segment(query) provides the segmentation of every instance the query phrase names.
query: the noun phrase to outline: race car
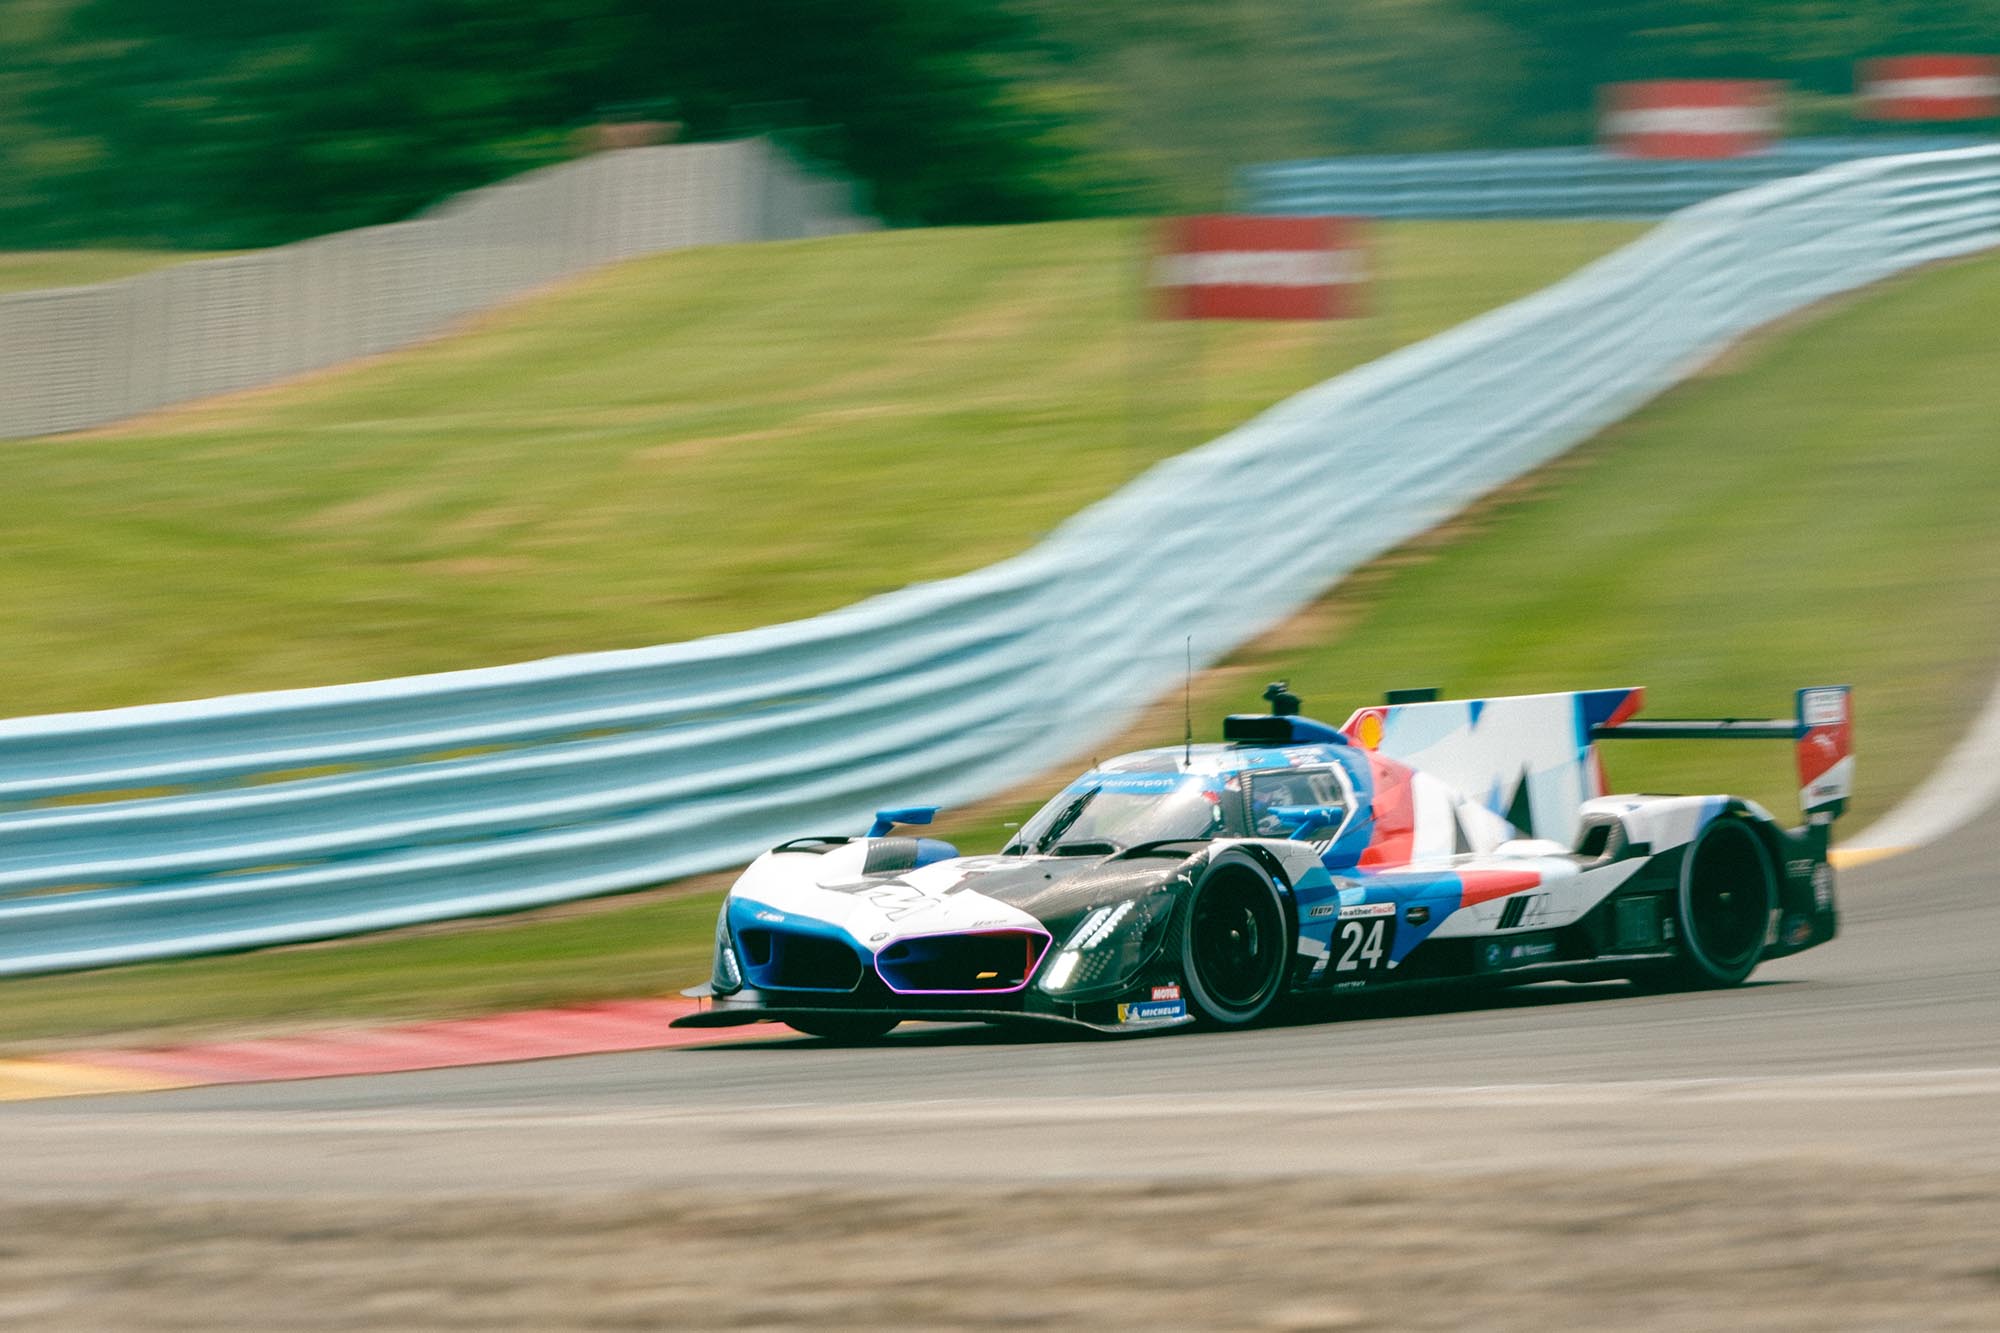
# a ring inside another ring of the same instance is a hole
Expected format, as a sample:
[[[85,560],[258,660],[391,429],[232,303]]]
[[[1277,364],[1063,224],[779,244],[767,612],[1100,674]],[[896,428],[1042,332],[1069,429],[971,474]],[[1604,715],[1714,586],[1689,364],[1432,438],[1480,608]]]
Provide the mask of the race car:
[[[1505,984],[1624,977],[1654,987],[1732,987],[1763,961],[1826,943],[1839,927],[1828,841],[1853,784],[1851,691],[1845,686],[1800,689],[1792,719],[1635,721],[1644,696],[1638,687],[1447,701],[1431,690],[1395,692],[1336,727],[1304,717],[1282,681],[1264,692],[1270,712],[1227,717],[1223,742],[1144,750],[1098,764],[1059,792],[994,855],[962,856],[948,843],[895,831],[932,820],[932,806],[881,810],[867,836],[803,837],[775,847],[747,868],[727,895],[716,926],[712,981],[687,992],[704,1003],[675,1026],[719,1026],[774,1020],[830,1040],[869,1041],[906,1020],[1062,1023],[1114,1034],[1253,1025],[1287,997],[1459,979]],[[1648,738],[1784,738],[1795,744],[1805,823],[1787,830],[1753,801],[1725,795],[1605,795],[1602,741]]]

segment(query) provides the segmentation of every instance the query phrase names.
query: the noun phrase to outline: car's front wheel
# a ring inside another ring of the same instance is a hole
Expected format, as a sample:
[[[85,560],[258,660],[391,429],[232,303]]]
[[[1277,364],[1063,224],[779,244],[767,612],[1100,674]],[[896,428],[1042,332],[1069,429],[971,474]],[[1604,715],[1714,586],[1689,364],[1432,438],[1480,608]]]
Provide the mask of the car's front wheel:
[[[807,1035],[839,1043],[863,1043],[880,1039],[896,1027],[900,1020],[893,1017],[876,1015],[828,1013],[823,1015],[797,1016],[783,1020],[787,1026]]]
[[[1185,904],[1181,943],[1182,961],[1188,999],[1198,1017],[1209,1025],[1229,1027],[1248,1025],[1263,1016],[1280,996],[1293,947],[1284,902],[1272,878],[1254,862],[1237,855],[1221,858],[1191,890]]]

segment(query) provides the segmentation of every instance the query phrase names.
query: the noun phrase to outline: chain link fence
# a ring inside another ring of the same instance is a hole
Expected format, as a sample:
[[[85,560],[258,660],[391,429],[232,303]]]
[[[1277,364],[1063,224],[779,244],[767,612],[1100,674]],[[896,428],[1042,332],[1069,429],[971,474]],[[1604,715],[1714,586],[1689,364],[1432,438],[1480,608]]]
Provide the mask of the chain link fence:
[[[390,350],[433,336],[468,314],[595,265],[690,246],[823,235],[864,229],[850,183],[808,171],[766,139],[624,149],[541,170],[461,195],[412,220],[329,235],[240,256],[186,263],[117,282],[0,296],[0,439],[83,430],[166,405],[270,383],[299,373]]]

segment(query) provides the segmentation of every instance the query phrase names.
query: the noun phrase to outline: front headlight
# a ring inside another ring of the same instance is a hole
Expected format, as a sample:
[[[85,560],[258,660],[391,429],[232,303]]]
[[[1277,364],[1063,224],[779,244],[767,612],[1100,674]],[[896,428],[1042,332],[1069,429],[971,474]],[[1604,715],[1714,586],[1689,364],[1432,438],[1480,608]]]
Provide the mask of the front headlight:
[[[1080,992],[1118,983],[1149,961],[1164,934],[1174,901],[1173,893],[1161,889],[1148,895],[1092,909],[1079,921],[1045,971],[1038,987],[1047,993]]]
[[[726,902],[717,920],[712,973],[712,987],[718,994],[729,993],[742,989],[743,978],[727,925],[727,906]]]

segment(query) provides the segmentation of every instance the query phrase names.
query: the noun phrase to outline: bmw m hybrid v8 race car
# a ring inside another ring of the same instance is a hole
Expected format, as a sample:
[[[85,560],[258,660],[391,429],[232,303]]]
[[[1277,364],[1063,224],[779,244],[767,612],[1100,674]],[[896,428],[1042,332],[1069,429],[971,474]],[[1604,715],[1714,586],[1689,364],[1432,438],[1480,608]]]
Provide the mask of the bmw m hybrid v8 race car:
[[[1100,764],[1064,788],[995,855],[962,856],[944,842],[893,833],[936,813],[927,807],[881,811],[867,836],[803,837],[772,849],[744,871],[717,920],[712,982],[689,992],[706,1003],[675,1026],[721,1026],[775,1019],[814,1036],[865,1041],[906,1020],[1060,1022],[1113,1033],[1250,1025],[1286,996],[1465,978],[1502,984],[1625,977],[1660,986],[1721,987],[1741,983],[1760,962],[1829,941],[1838,929],[1828,838],[1852,788],[1851,701],[1847,686],[1801,689],[1791,720],[1633,721],[1644,694],[1635,688],[1440,702],[1431,691],[1401,691],[1336,728],[1298,715],[1298,699],[1274,684],[1269,714],[1227,717],[1224,742],[1134,752]],[[1786,830],[1754,802],[1729,796],[1605,795],[1599,741],[1644,738],[1789,738],[1796,746],[1805,824]]]

